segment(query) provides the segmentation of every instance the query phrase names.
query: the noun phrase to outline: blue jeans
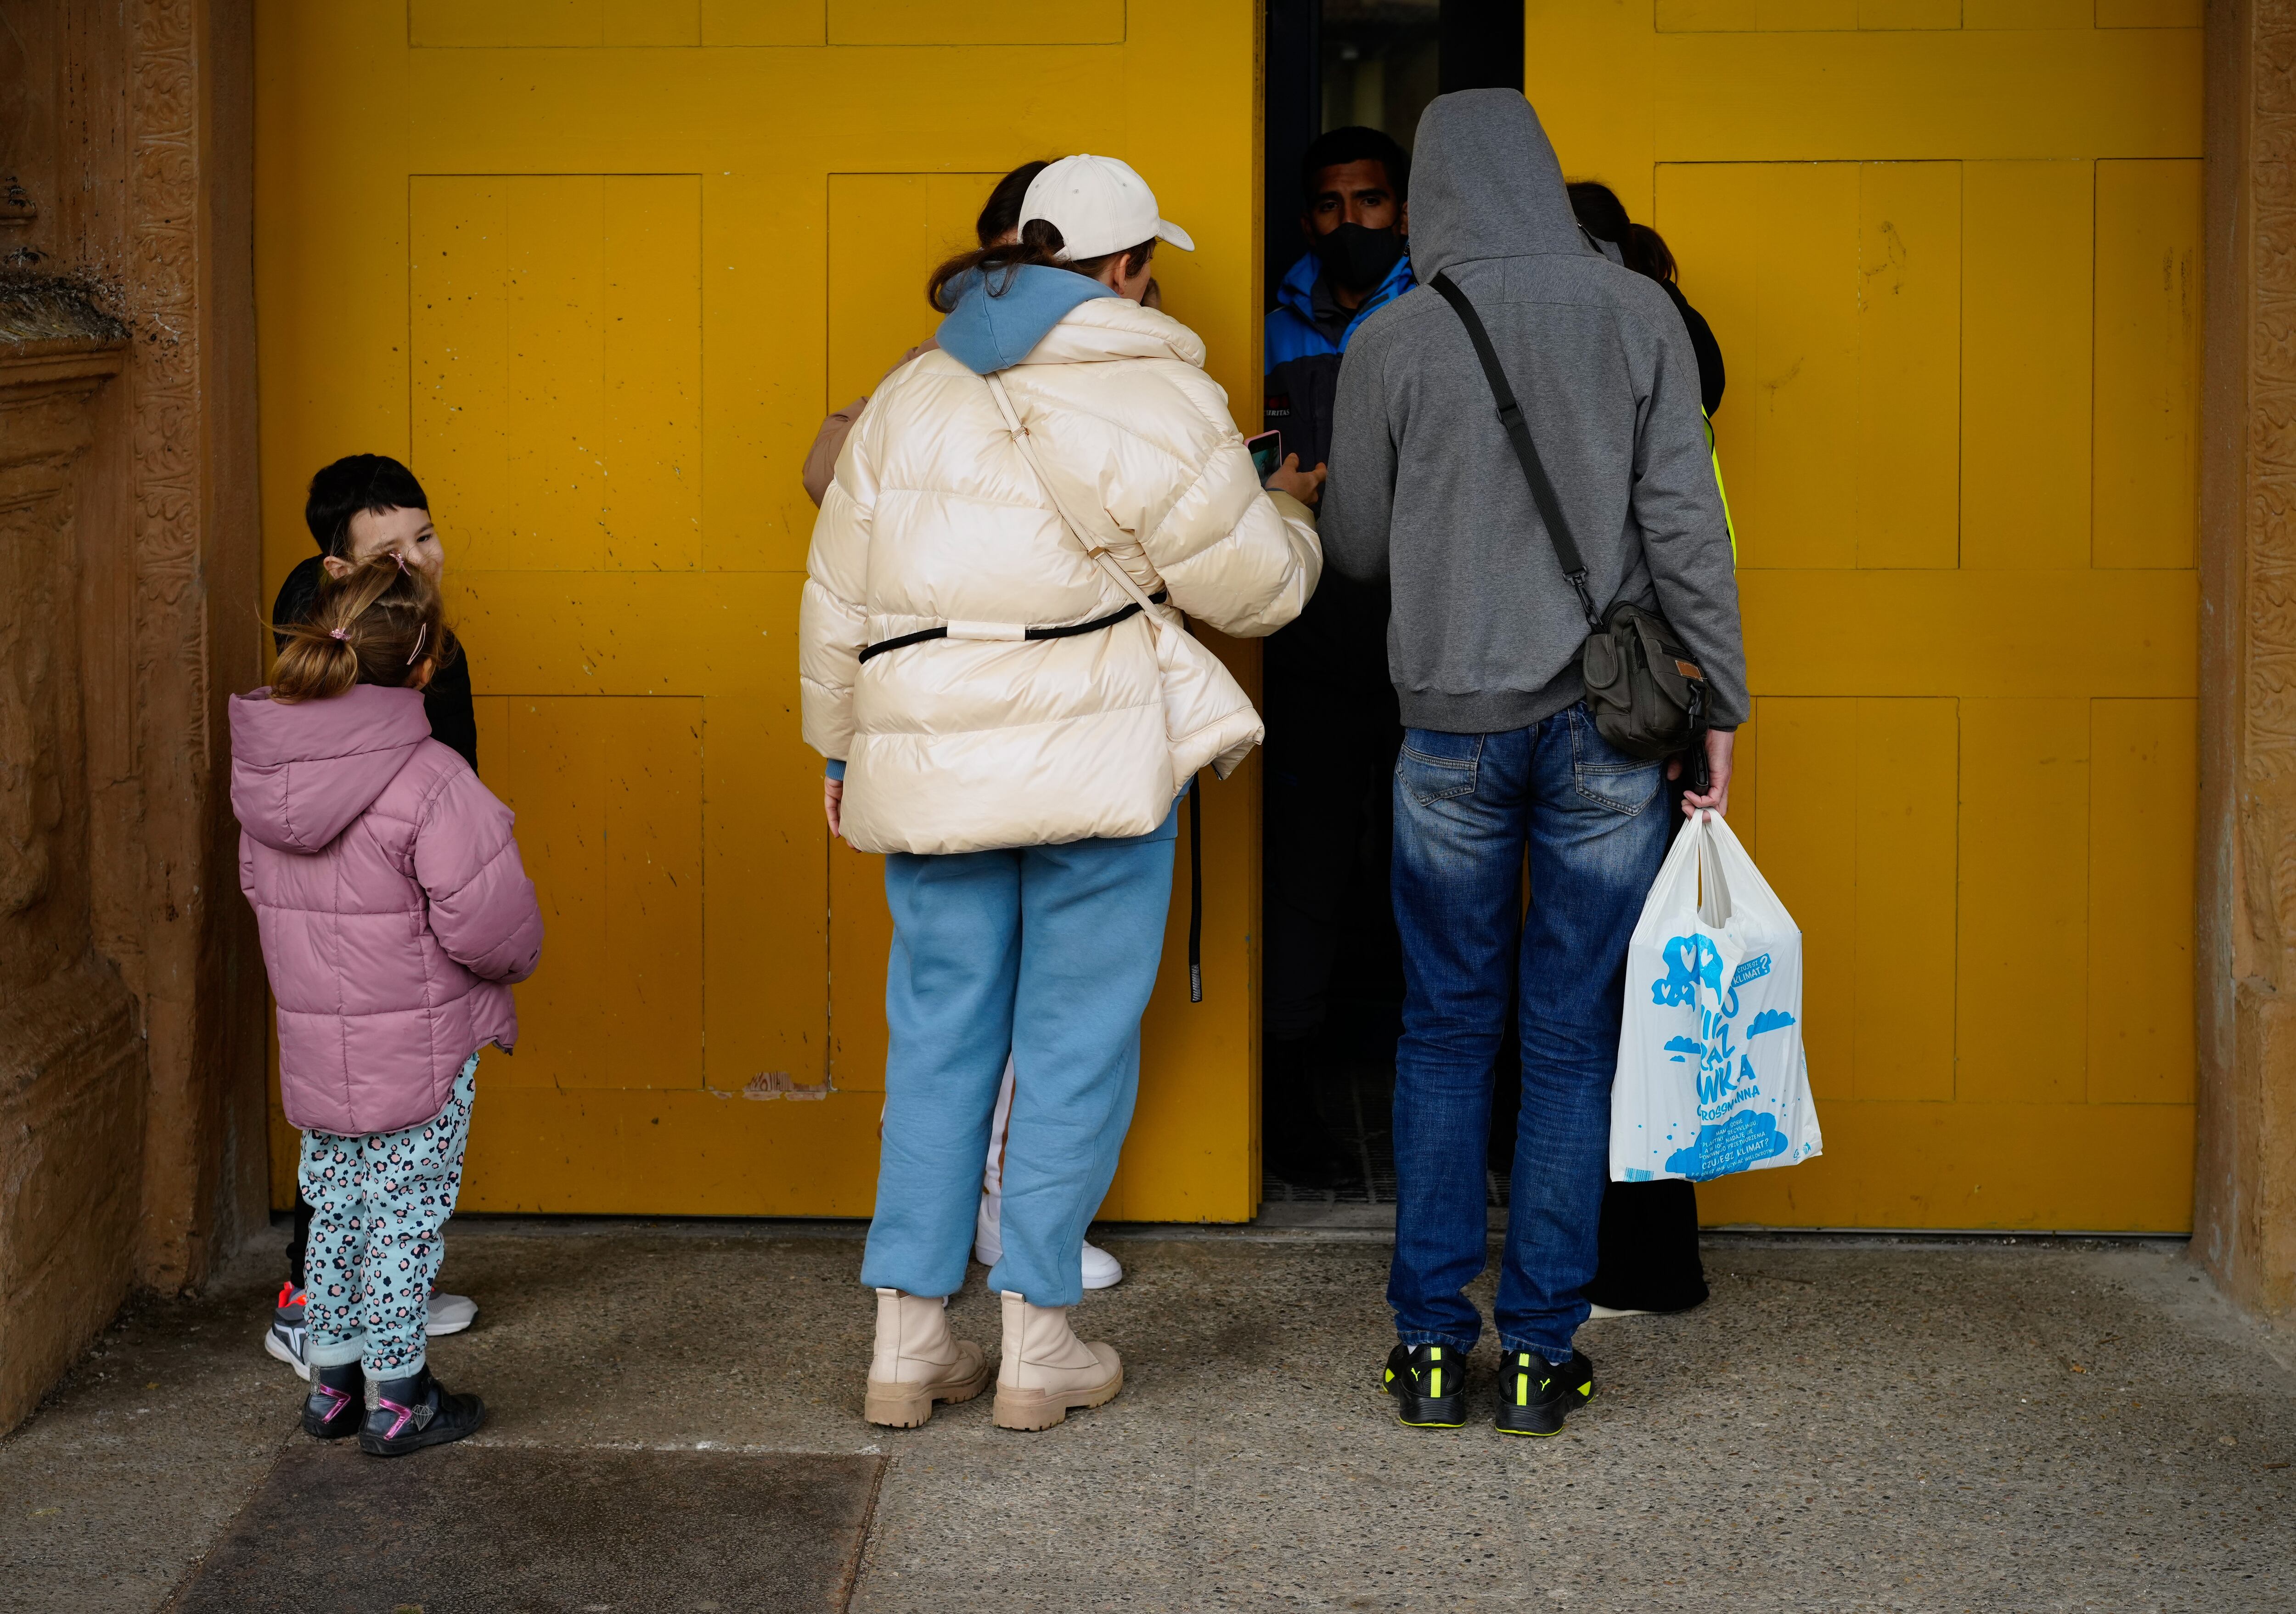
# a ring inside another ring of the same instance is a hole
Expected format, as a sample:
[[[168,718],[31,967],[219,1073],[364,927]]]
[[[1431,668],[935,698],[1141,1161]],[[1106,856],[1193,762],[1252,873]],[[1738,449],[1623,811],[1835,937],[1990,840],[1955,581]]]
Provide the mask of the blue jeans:
[[[1388,1295],[1403,1341],[1472,1350],[1482,1320],[1464,1290],[1488,1264],[1486,1151],[1496,1056],[1501,1044],[1512,971],[1518,971],[1522,1082],[1506,1237],[1495,1318],[1502,1347],[1564,1362],[1588,1309],[1581,1292],[1595,1274],[1628,942],[1665,851],[1669,824],[1661,763],[1633,759],[1610,746],[1580,704],[1523,729],[1479,735],[1407,729],[1396,771],[1392,897],[1404,951],[1406,996],[1392,1119],[1398,1196],[1398,1234]],[[1521,885],[1527,847],[1532,902],[1525,914]]]
[[[888,1055],[880,1181],[861,1272],[864,1284],[937,1297],[962,1286],[973,1239],[987,1144],[1008,1051],[1016,1072],[1003,1175],[1002,1259],[988,1276],[991,1291],[1015,1290],[1039,1306],[1070,1306],[1081,1299],[1081,1248],[1091,1218],[1109,1190],[1136,1099],[1142,1017],[1158,975],[1170,895],[1177,811],[1150,836],[933,856],[892,854],[886,861],[886,891],[895,926],[887,976]]]

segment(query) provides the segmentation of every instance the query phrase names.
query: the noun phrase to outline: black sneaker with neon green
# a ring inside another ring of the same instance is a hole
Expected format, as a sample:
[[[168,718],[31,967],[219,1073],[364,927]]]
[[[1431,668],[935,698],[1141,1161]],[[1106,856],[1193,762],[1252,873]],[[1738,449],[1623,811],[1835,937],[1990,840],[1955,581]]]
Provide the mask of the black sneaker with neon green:
[[[1457,1428],[1463,1424],[1465,1355],[1442,1345],[1408,1346],[1398,1342],[1391,1351],[1384,1371],[1383,1389],[1398,1401],[1398,1420],[1412,1427]]]
[[[1550,1364],[1537,1352],[1507,1352],[1502,1357],[1496,1426],[1503,1433],[1547,1437],[1562,1432],[1567,1413],[1592,1400],[1595,1388],[1592,1363],[1585,1355],[1575,1350],[1568,1363]]]

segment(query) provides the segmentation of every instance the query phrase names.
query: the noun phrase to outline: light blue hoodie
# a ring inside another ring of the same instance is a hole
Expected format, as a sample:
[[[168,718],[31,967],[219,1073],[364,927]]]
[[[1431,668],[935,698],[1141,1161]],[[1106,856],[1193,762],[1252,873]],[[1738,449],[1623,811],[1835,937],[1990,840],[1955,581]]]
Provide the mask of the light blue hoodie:
[[[1112,289],[1073,271],[1034,265],[1019,267],[1008,283],[1004,271],[995,271],[988,284],[979,271],[971,272],[952,284],[958,301],[938,329],[937,337],[940,348],[980,375],[1004,369],[1020,362],[1069,311],[1085,301],[1118,295]]]

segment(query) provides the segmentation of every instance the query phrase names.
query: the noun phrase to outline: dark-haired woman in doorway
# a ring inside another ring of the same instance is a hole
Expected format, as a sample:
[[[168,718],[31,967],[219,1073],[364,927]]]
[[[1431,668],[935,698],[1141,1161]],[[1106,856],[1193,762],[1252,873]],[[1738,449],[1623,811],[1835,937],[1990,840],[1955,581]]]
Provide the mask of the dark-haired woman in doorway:
[[[1699,1250],[1695,1185],[1686,1180],[1607,1184],[1601,1214],[1597,1274],[1585,1293],[1598,1314],[1674,1312],[1696,1306],[1708,1297]],[[1590,236],[1615,251],[1625,266],[1660,284],[1682,317],[1698,361],[1702,407],[1710,420],[1720,406],[1726,381],[1722,354],[1710,326],[1678,288],[1675,257],[1655,229],[1631,221],[1622,202],[1607,185],[1582,180],[1567,185],[1574,214]],[[1677,810],[1668,816],[1677,833],[1685,819]],[[1677,778],[1669,787],[1678,796],[1683,782]]]

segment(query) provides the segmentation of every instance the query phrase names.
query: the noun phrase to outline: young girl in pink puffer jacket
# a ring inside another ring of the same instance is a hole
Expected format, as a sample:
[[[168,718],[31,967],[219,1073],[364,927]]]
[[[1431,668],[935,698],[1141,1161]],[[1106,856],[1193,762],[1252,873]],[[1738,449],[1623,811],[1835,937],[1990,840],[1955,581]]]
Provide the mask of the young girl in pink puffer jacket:
[[[357,1433],[363,1452],[392,1456],[471,1434],[484,1418],[478,1397],[446,1392],[426,1367],[427,1304],[459,1183],[479,1052],[490,1042],[510,1050],[518,1033],[511,988],[537,965],[543,925],[512,833],[512,815],[454,750],[431,738],[422,689],[455,651],[433,585],[387,557],[324,586],[308,622],[289,625],[272,686],[231,700],[233,807],[242,827],[241,885],[257,913],[276,1013],[286,1117],[304,1132],[299,1181],[315,1213],[308,1256],[306,1431],[325,1440]]]

